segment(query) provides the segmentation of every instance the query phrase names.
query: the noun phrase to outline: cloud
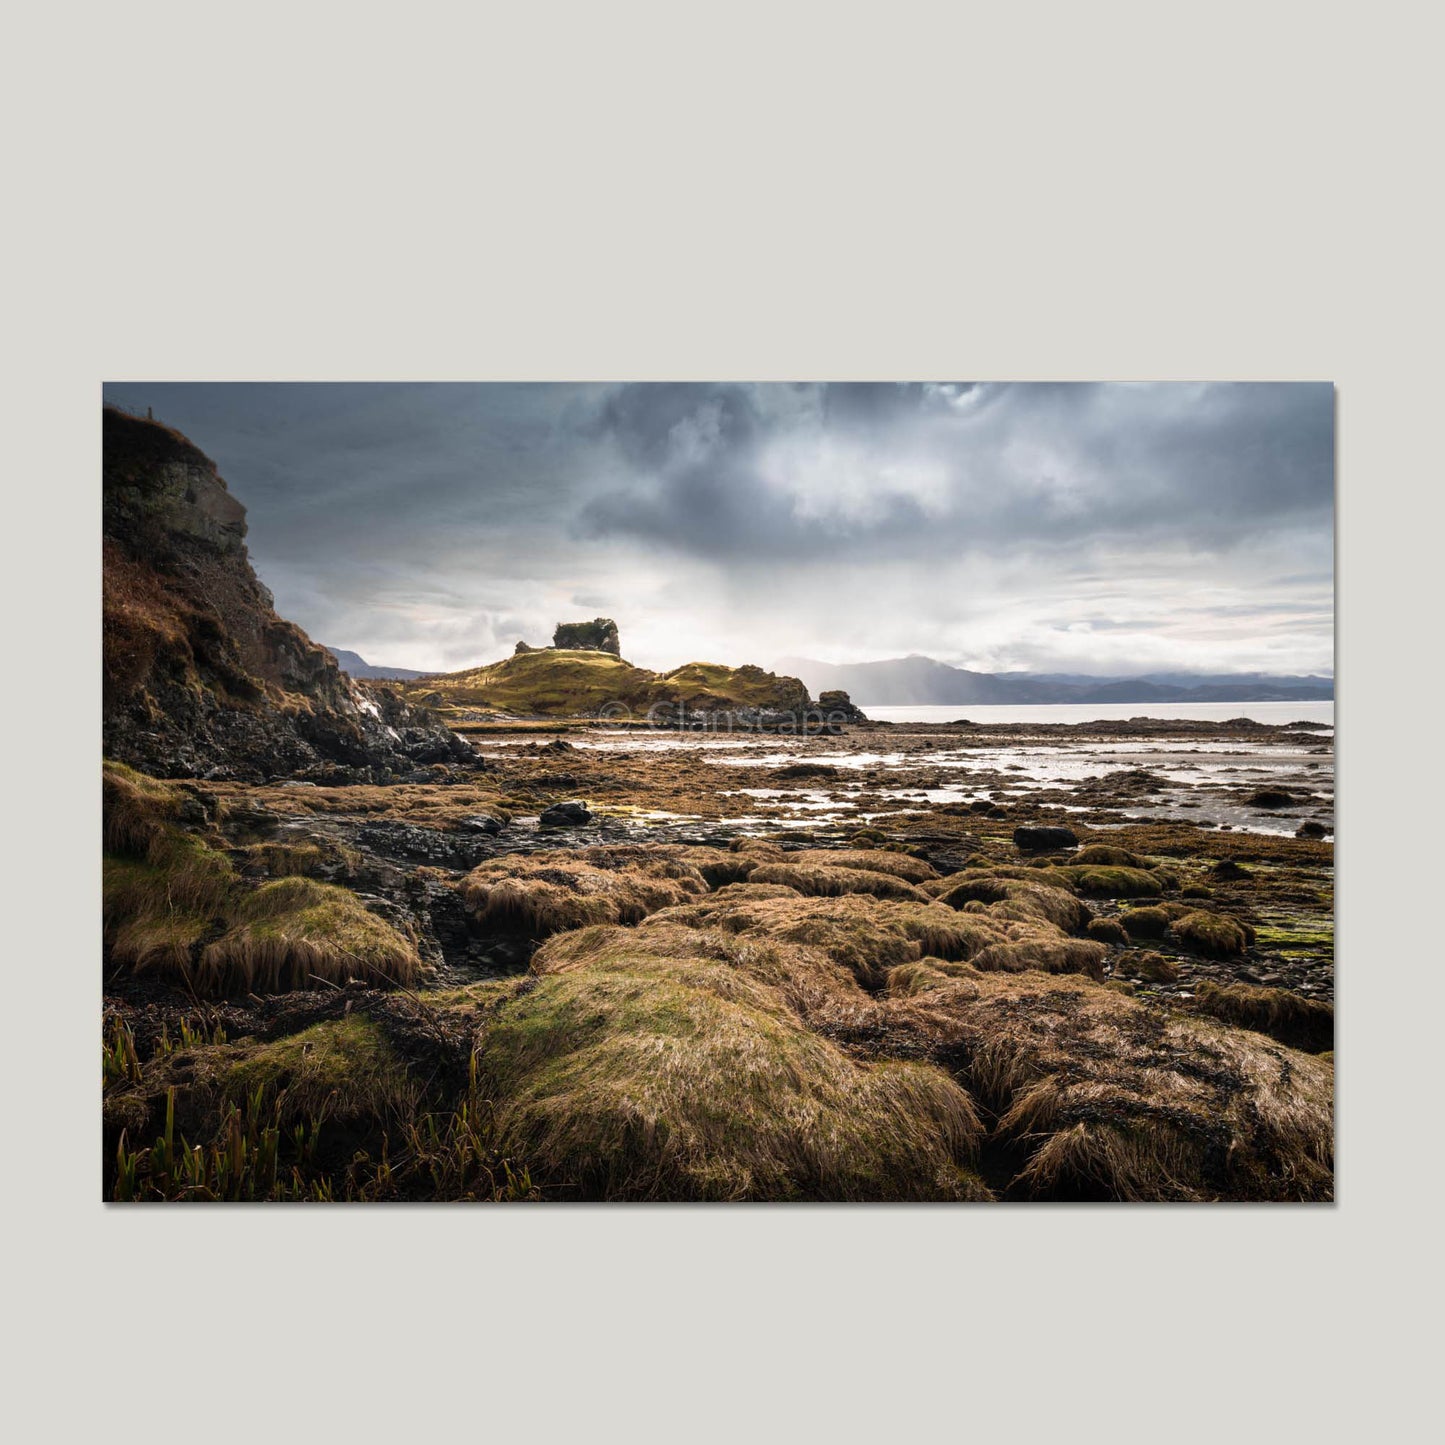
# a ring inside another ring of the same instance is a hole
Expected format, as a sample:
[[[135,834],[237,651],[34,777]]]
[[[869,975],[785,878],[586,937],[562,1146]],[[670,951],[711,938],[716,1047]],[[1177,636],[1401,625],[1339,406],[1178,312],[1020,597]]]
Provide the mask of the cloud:
[[[845,660],[918,651],[973,665],[1092,669],[1137,656],[1141,666],[1312,669],[1331,665],[1334,390],[1316,384],[942,384],[389,385],[113,385],[106,395],[167,419],[209,452],[250,513],[252,557],[283,611],[318,638],[391,664],[452,668],[507,653],[519,635],[537,643],[571,615],[614,615],[633,660],[667,666],[698,655],[737,661],[806,653]]]

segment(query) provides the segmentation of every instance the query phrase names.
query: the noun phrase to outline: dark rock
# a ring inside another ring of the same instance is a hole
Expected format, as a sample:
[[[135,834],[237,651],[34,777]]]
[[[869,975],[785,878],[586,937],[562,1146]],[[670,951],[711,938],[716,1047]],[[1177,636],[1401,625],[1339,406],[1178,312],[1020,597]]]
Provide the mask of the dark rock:
[[[277,831],[281,822],[280,814],[260,807],[240,805],[228,809],[225,820],[228,831],[238,834],[269,836]]]
[[[1058,826],[1019,826],[1013,832],[1013,842],[1022,851],[1043,851],[1077,847],[1079,840],[1071,828]]]
[[[1241,866],[1235,859],[1225,858],[1218,861],[1211,870],[1214,877],[1226,880],[1242,880],[1252,876],[1250,871]]]
[[[504,826],[502,822],[491,815],[480,814],[461,820],[460,826],[464,829],[473,832],[494,836],[500,833]]]
[[[543,827],[563,827],[583,825],[592,821],[593,816],[584,802],[573,800],[554,804],[544,809],[540,816],[540,822]]]
[[[418,825],[382,820],[363,822],[356,831],[355,838],[360,845],[384,857],[451,869],[470,869],[492,855],[493,850],[484,840],[486,833],[455,834]]]
[[[1331,830],[1324,825],[1314,821],[1305,821],[1296,831],[1296,836],[1300,838],[1315,839],[1321,839],[1327,836]]]
[[[843,690],[828,690],[820,693],[818,698],[817,709],[827,721],[835,722],[866,723],[868,720],[865,714],[852,703],[848,692]]]
[[[1285,808],[1293,805],[1297,800],[1287,791],[1276,789],[1263,789],[1253,794],[1247,801],[1249,806],[1270,809]]]
[[[837,778],[842,770],[825,764],[803,762],[784,766],[777,769],[774,776],[781,780]]]
[[[620,657],[620,639],[616,622],[607,618],[596,618],[589,622],[559,623],[554,632],[552,648],[603,651]]]

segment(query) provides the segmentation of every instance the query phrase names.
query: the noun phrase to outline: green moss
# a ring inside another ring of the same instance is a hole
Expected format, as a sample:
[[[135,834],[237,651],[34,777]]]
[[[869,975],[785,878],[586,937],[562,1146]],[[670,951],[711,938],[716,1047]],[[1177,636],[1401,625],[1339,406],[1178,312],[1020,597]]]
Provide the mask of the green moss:
[[[378,1025],[357,1013],[342,1019],[318,1023],[298,1033],[270,1042],[237,1047],[223,1058],[216,1078],[220,1093],[227,1102],[241,1103],[262,1089],[272,1101],[284,1094],[283,1120],[372,1117],[382,1121],[403,1114],[414,1101],[417,1092],[405,1068]]]
[[[1072,856],[1071,863],[1076,865],[1113,866],[1135,869],[1147,869],[1149,864],[1127,849],[1111,845],[1098,843],[1089,843]]]
[[[1168,913],[1161,908],[1143,907],[1127,911],[1119,915],[1118,923],[1130,938],[1162,938],[1167,931],[1170,921]]]
[[[373,983],[408,986],[417,981],[423,967],[413,943],[364,907],[359,898],[345,889],[299,876],[270,881],[235,901],[228,931],[203,951],[196,982],[213,991],[315,987],[317,982],[342,982],[352,977]]]
[[[1173,921],[1172,933],[1181,943],[1195,951],[1210,957],[1227,958],[1244,953],[1253,941],[1253,930],[1246,924],[1231,918],[1201,910],[1185,914]]]
[[[1118,921],[1108,918],[1098,917],[1091,919],[1087,927],[1087,933],[1090,938],[1107,944],[1124,945],[1129,942],[1129,935]]]
[[[1147,870],[1120,866],[1093,866],[1085,864],[1050,867],[1046,872],[1073,887],[1086,896],[1119,898],[1124,897],[1157,896],[1163,892],[1163,884],[1157,875]]]

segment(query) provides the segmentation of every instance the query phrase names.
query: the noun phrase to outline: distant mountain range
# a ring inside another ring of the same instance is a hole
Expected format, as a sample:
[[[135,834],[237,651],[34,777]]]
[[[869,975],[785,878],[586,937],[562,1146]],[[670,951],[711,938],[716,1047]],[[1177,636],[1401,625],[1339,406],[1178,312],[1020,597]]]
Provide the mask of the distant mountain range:
[[[335,659],[339,667],[353,678],[369,679],[409,680],[428,675],[421,670],[370,665],[357,652],[327,647],[326,651]]]
[[[1291,701],[1331,701],[1335,695],[1332,677],[1287,676],[1256,673],[1207,675],[1163,672],[1124,677],[1012,672],[993,674],[958,668],[918,654],[902,658],[852,664],[831,664],[805,658],[783,658],[774,665],[776,671],[800,678],[813,696],[832,689],[844,689],[859,706],[1103,703],[1177,703]],[[342,670],[357,679],[409,680],[435,675],[422,670],[372,665],[352,650],[327,648]]]
[[[826,690],[843,689],[859,706],[1009,704],[1327,701],[1334,699],[1333,677],[1279,676],[1255,673],[1214,675],[1158,673],[1127,677],[1101,677],[1070,674],[984,673],[958,668],[924,656],[916,656],[854,664],[831,664],[795,657],[780,659],[774,667],[801,678],[814,696]]]

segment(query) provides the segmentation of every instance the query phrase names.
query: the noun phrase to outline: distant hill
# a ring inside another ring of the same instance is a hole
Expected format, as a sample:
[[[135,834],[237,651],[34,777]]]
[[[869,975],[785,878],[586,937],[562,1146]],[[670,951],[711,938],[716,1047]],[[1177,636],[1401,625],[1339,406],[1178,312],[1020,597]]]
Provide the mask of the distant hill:
[[[804,658],[784,658],[775,665],[801,678],[811,691],[845,689],[859,706],[1114,703],[1328,701],[1334,698],[1332,677],[1273,676],[1264,674],[1214,675],[1164,674],[1121,677],[1020,673],[990,674],[958,668],[918,654],[901,658],[853,664],[830,664]]]
[[[327,647],[326,651],[334,658],[341,669],[353,678],[368,679],[409,680],[428,675],[422,671],[412,669],[370,665],[357,652]]]

